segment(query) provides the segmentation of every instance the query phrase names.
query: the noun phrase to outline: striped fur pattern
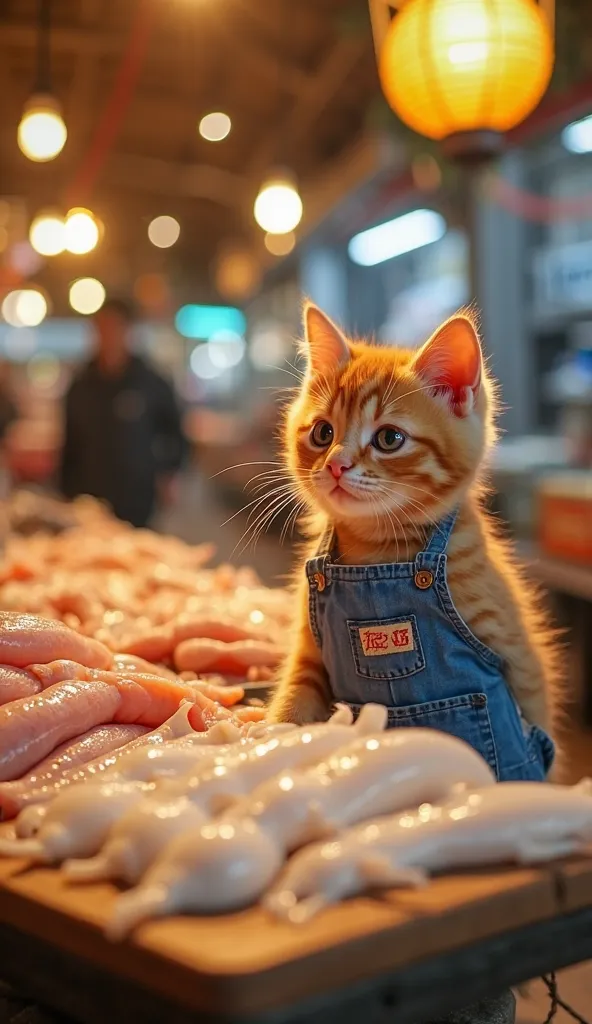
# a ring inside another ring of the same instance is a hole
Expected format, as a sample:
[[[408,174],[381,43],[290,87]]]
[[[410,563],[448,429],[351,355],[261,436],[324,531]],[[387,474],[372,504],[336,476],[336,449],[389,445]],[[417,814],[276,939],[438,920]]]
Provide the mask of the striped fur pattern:
[[[379,346],[351,341],[315,306],[306,305],[304,316],[308,369],[300,391],[288,412],[284,431],[285,458],[290,473],[312,516],[306,557],[316,553],[320,537],[329,524],[335,529],[341,561],[351,565],[410,560],[422,549],[435,523],[456,506],[461,510],[448,548],[448,580],[454,604],[477,637],[505,659],[507,680],[527,720],[550,730],[552,697],[557,691],[559,661],[556,639],[531,582],[525,582],[510,545],[484,508],[483,473],[494,437],[495,389],[483,363],[474,312],[465,309],[445,323],[419,351]],[[271,720],[305,723],[327,718],[331,704],[328,680],[308,623],[308,584],[301,569],[296,580],[297,604],[294,640],[270,708]]]

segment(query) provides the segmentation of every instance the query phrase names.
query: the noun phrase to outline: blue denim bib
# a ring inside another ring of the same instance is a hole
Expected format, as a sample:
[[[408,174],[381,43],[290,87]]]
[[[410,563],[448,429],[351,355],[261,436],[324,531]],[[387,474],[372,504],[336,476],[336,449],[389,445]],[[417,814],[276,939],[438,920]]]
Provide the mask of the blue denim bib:
[[[457,515],[454,511],[437,526],[426,548],[411,562],[356,566],[340,565],[332,557],[332,538],[326,537],[317,556],[307,562],[310,625],[327,671],[334,701],[348,704],[356,714],[364,703],[374,702],[388,707],[388,727],[409,726],[433,727],[453,734],[469,743],[486,759],[499,780],[544,780],[554,758],[553,742],[541,728],[527,725],[505,680],[503,660],[475,636],[456,610],[447,584],[446,549]]]

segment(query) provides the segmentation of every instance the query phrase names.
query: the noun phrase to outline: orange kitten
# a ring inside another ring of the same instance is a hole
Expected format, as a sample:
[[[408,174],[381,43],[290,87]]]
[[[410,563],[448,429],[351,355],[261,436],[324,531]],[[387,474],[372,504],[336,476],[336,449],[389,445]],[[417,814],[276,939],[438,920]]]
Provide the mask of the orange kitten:
[[[543,731],[550,727],[550,697],[557,681],[557,654],[552,633],[532,584],[523,580],[511,549],[484,508],[482,476],[486,455],[494,440],[495,393],[483,363],[474,315],[464,311],[451,318],[417,351],[350,342],[320,310],[310,304],[304,309],[308,371],[285,422],[286,463],[315,520],[306,569],[299,572],[296,635],[270,710],[271,720],[304,723],[325,719],[335,701],[344,701],[356,709],[370,699],[389,706],[389,725],[430,725],[456,733],[482,751],[501,778],[543,777],[552,758],[552,745]]]

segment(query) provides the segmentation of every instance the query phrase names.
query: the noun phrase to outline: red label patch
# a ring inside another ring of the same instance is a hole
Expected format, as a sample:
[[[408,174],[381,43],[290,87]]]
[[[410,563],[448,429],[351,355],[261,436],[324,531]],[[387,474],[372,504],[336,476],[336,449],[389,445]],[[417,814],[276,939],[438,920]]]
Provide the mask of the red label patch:
[[[410,621],[383,624],[379,627],[362,627],[358,630],[363,653],[369,657],[413,651],[415,647],[412,625]]]

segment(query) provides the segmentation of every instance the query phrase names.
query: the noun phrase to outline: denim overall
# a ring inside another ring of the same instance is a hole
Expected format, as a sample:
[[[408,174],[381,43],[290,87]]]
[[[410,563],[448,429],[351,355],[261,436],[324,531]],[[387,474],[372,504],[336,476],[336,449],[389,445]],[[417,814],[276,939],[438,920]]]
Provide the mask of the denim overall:
[[[364,703],[374,702],[388,707],[388,727],[411,726],[429,727],[448,732],[468,742],[485,758],[499,780],[544,780],[553,760],[554,746],[542,728],[527,725],[504,678],[504,661],[474,635],[456,610],[447,584],[446,549],[457,516],[456,510],[440,522],[424,550],[411,562],[356,566],[342,565],[333,560],[332,539],[325,537],[318,555],[307,562],[310,625],[329,678],[334,701],[348,704],[356,714]]]

